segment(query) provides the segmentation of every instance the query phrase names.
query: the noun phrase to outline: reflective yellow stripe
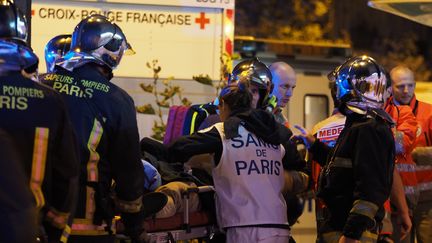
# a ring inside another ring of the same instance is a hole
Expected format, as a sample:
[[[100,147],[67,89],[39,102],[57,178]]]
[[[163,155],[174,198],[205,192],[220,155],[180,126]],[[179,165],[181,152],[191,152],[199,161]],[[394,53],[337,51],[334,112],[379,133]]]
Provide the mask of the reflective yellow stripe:
[[[360,242],[365,243],[375,243],[377,241],[378,237],[378,235],[369,231],[365,231],[365,233],[364,231],[361,237]]]
[[[39,209],[43,207],[45,203],[43,193],[41,187],[44,177],[45,170],[46,164],[46,160],[48,145],[49,129],[45,128],[37,127],[35,131],[34,146],[33,150],[32,167],[30,182],[30,188],[34,196],[36,203],[36,207]]]
[[[97,151],[96,150],[98,146],[103,133],[103,128],[99,121],[95,118],[94,123],[88,142],[87,146],[90,154],[89,155],[89,159],[87,163],[87,180],[90,182],[97,182],[98,180],[98,168],[97,168],[100,157]]]
[[[69,225],[66,225],[66,227],[64,229],[60,239],[60,242],[65,243],[67,243],[67,241],[71,232],[71,229]]]
[[[89,138],[87,145],[89,152],[89,159],[87,163],[87,181],[92,182],[98,182],[98,164],[100,157],[96,150],[100,142],[103,132],[103,128],[100,122],[96,119],[94,119],[93,127],[91,132]],[[93,188],[87,186],[86,191],[86,209],[85,214],[87,219],[93,219],[94,214],[95,210],[95,192]]]
[[[363,215],[373,220],[379,207],[373,203],[368,201],[362,200],[356,200],[353,204],[353,206],[350,212],[351,213],[355,213],[361,215]]]
[[[85,217],[88,219],[93,219],[95,210],[95,191],[92,187],[86,186],[86,206]]]
[[[322,241],[326,243],[338,243],[341,236],[342,236],[342,232],[338,231],[334,231],[330,232],[324,233],[322,235]],[[359,241],[359,242],[364,243],[376,243],[377,241],[378,235],[373,233],[369,231],[364,231],[366,232],[363,232]]]
[[[194,112],[193,117],[192,115],[191,123],[190,134],[192,134],[195,130],[195,121],[198,114],[198,112]]]
[[[110,233],[105,230],[106,224],[100,225],[94,225],[92,219],[81,219],[77,218],[73,220],[72,229],[71,235],[106,235]],[[111,229],[115,234],[115,219],[113,219]]]
[[[62,229],[66,227],[70,215],[69,213],[59,212],[52,208],[50,208],[47,212],[45,216],[46,220],[47,220],[55,227],[59,229]]]

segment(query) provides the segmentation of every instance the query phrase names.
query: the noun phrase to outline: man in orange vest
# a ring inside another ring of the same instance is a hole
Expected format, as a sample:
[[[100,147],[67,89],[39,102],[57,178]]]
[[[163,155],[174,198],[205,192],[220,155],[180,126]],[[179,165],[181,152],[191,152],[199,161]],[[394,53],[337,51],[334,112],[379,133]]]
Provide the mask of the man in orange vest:
[[[415,145],[416,147],[411,155],[416,163],[416,173],[420,194],[417,206],[414,212],[413,219],[413,231],[416,235],[418,243],[432,242],[432,165],[431,161],[432,153],[432,105],[421,101],[417,100],[414,93],[415,86],[414,75],[412,71],[408,68],[403,66],[397,66],[391,70],[392,88],[394,98],[393,100],[396,105],[409,105],[419,124],[421,129],[418,130]]]
[[[412,217],[414,208],[417,203],[419,192],[418,188],[414,161],[412,160],[411,153],[414,147],[416,138],[416,133],[418,129],[418,124],[414,116],[410,107],[405,105],[396,105],[391,96],[386,103],[385,110],[395,120],[395,128],[393,131],[395,141],[396,153],[396,158],[395,171],[399,176],[394,175],[394,180],[400,180],[401,185],[399,188],[393,187],[391,202],[395,207],[396,212],[392,212],[393,233],[391,232],[393,239],[397,242],[401,241],[406,243],[415,242],[410,237],[406,237],[410,233],[411,222],[410,218]],[[395,197],[402,196],[398,202],[395,202]],[[400,202],[402,202],[408,206],[400,207]],[[408,221],[410,225],[406,225]]]

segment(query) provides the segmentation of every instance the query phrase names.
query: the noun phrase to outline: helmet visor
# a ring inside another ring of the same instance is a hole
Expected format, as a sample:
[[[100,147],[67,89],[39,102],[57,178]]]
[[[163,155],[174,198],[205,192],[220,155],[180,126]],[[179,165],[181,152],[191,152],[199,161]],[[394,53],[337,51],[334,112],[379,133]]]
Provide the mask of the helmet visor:
[[[136,54],[135,50],[133,49],[131,45],[127,42],[126,43],[126,48],[124,54],[127,55],[132,55]]]

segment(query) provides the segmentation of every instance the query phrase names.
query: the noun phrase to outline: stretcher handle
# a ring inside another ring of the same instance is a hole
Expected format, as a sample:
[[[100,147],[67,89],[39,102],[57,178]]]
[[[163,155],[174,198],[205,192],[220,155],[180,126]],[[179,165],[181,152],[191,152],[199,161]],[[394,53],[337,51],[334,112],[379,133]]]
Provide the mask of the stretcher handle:
[[[185,229],[188,234],[189,232],[190,234],[191,230],[189,222],[189,203],[190,193],[200,193],[211,192],[215,190],[213,186],[201,186],[197,187],[191,187],[182,193],[182,195],[184,203],[184,211],[183,220],[184,218],[183,224],[183,228]]]
[[[186,190],[186,194],[193,193],[191,192],[196,193],[201,193],[210,192],[215,190],[214,187],[215,186],[201,186],[197,187],[191,187]]]

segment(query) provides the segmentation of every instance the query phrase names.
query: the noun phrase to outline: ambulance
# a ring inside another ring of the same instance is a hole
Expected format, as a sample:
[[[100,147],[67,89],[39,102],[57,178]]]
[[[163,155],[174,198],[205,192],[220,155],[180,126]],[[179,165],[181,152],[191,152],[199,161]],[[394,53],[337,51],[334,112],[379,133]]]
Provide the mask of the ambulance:
[[[233,52],[234,32],[234,0],[95,0],[33,0],[31,12],[32,47],[40,59],[39,73],[46,72],[44,57],[44,48],[47,42],[56,35],[72,33],[76,25],[83,19],[92,14],[100,14],[106,16],[121,27],[136,54],[129,56],[124,56],[120,65],[114,72],[113,82],[128,92],[134,100],[137,107],[149,103],[156,107],[153,94],[144,91],[140,86],[150,84],[154,82],[153,61],[157,60],[156,67],[160,66],[161,70],[158,74],[159,83],[167,79],[175,78],[170,82],[182,88],[182,96],[187,98],[193,103],[205,103],[210,101],[216,96],[216,89],[208,85],[204,85],[192,80],[192,76],[207,75],[217,84],[223,75],[222,72],[223,60],[229,60]],[[138,114],[138,121],[140,137],[151,136],[153,123],[157,116]],[[165,118],[169,109],[163,109]],[[180,104],[176,96],[173,103]],[[158,88],[163,90],[163,85],[159,84]]]

